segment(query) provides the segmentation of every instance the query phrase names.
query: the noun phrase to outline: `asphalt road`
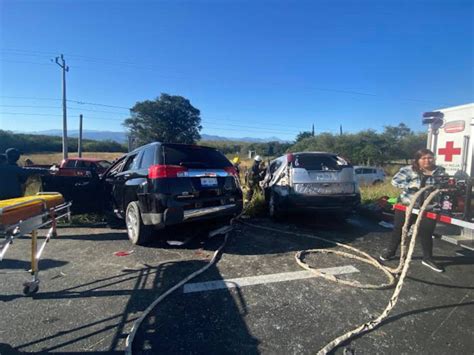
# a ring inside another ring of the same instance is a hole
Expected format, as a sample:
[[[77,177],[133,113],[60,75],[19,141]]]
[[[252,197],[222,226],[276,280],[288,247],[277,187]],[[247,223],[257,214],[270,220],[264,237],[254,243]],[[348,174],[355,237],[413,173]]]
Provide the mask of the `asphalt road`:
[[[223,255],[217,264],[190,282],[194,288],[180,288],[156,307],[139,329],[134,344],[134,353],[234,354],[313,354],[333,338],[378,315],[388,302],[393,290],[369,290],[355,289],[314,277],[304,277],[294,259],[295,251],[328,246],[316,240],[288,234],[264,231],[239,224],[231,234]],[[48,244],[40,264],[41,287],[38,293],[32,297],[22,296],[22,283],[29,278],[29,238],[17,239],[0,265],[0,354],[51,352],[66,354],[87,353],[122,353],[133,322],[152,301],[186,276],[205,265],[224,239],[220,235],[209,240],[206,236],[210,226],[197,224],[187,228],[178,228],[159,238],[149,247],[131,247],[124,231],[105,228],[60,228],[59,237]],[[441,240],[435,240],[434,254],[446,268],[446,273],[436,273],[421,265],[418,247],[396,308],[383,325],[337,349],[336,353],[377,354],[474,354],[474,255]],[[284,223],[274,223],[267,219],[257,219],[250,222],[283,230],[301,232],[342,241],[375,255],[379,255],[391,231],[356,216],[345,223],[333,222],[327,218],[309,218],[301,217]],[[315,268],[344,267],[355,271],[337,277],[375,283],[385,281],[381,272],[355,260],[317,254],[308,256],[306,261]],[[169,240],[186,242],[183,246],[169,245]],[[129,256],[115,256],[116,251],[129,251]],[[229,280],[224,288],[221,280]]]

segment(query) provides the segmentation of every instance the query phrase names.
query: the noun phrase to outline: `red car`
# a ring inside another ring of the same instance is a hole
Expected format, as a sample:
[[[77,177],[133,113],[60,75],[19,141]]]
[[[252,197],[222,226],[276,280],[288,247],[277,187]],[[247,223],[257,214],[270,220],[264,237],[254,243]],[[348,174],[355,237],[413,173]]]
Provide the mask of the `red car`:
[[[109,161],[101,159],[89,158],[70,158],[62,161],[56,174],[60,176],[92,176],[93,171],[99,175],[101,175],[112,165]]]

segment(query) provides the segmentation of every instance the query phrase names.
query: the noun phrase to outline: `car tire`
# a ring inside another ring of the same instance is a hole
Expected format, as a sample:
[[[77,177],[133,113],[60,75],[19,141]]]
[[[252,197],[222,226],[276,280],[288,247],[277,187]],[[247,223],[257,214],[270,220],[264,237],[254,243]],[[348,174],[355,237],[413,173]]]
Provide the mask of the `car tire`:
[[[128,237],[132,244],[137,245],[145,245],[149,242],[152,231],[152,227],[144,225],[142,220],[139,206],[137,200],[129,203],[126,210],[125,219],[125,225],[126,223]]]
[[[268,211],[270,218],[271,218],[276,221],[281,220],[282,215],[278,205],[278,197],[276,193],[272,191],[270,191],[268,203]]]

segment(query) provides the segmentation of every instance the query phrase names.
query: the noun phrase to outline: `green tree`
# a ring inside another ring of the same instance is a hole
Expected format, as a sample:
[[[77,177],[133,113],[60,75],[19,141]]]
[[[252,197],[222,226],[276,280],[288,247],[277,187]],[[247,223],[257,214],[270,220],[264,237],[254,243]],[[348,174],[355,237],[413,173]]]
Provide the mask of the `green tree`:
[[[423,133],[411,134],[401,139],[400,144],[400,148],[399,152],[398,159],[405,159],[405,162],[408,164],[413,157],[415,152],[421,149],[426,147],[427,137],[427,133],[421,132]]]
[[[384,126],[384,130],[383,134],[386,135],[392,139],[396,141],[398,141],[411,134],[412,134],[412,130],[403,123],[399,123],[399,125],[397,126]]]
[[[401,141],[408,139],[414,135],[410,128],[403,123],[401,123],[397,126],[384,126],[384,130],[381,136],[388,144],[385,151],[385,155],[388,160],[396,160],[400,159],[401,151]]]
[[[158,141],[168,143],[181,143],[192,144],[201,138],[199,132],[202,128],[201,124],[200,112],[197,108],[193,107],[188,99],[180,96],[174,96],[163,93],[159,98],[136,103],[134,107],[130,110],[132,116],[124,121],[124,126],[128,128],[132,136],[135,137],[140,145],[146,144],[154,141]]]
[[[296,135],[295,143],[296,143],[302,140],[313,136],[313,133],[309,131],[305,131],[298,133],[297,137]]]

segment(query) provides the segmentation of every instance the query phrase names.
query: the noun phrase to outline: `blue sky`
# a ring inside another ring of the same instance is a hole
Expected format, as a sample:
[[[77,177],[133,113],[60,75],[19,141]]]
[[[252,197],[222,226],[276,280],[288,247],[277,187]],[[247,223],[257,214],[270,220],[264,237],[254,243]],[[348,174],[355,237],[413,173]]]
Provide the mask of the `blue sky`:
[[[1,5],[0,64],[0,129],[30,131],[62,128],[60,68],[50,60],[63,52],[70,69],[66,77],[69,101],[69,129],[77,129],[78,113],[84,113],[85,129],[121,131],[121,123],[135,102],[155,98],[163,92],[184,96],[201,111],[204,133],[235,137],[278,137],[291,140],[298,131],[309,130],[314,122],[316,131],[338,132],[341,124],[345,131],[354,132],[365,129],[382,130],[384,125],[395,125],[402,121],[416,131],[423,130],[420,122],[422,111],[474,102],[474,9],[472,1],[165,1],[18,1],[2,0]]]

